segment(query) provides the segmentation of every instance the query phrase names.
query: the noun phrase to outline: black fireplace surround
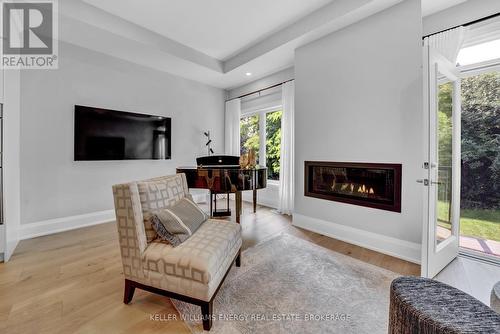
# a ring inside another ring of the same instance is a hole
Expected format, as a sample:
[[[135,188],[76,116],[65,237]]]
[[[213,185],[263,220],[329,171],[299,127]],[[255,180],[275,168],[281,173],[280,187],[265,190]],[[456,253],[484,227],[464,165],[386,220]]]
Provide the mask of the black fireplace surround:
[[[318,161],[305,161],[305,196],[318,198],[345,203],[362,206],[397,212],[401,212],[401,178],[402,164],[369,163],[330,162]]]

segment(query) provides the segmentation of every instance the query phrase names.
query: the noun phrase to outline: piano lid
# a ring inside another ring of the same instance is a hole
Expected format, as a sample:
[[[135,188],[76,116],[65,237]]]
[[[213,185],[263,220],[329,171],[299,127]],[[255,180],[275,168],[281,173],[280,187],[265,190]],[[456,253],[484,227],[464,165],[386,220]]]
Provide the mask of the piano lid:
[[[214,155],[210,156],[199,157],[196,159],[198,167],[199,166],[211,166],[216,167],[214,166],[221,167],[239,167],[239,161],[240,157],[238,156],[220,155]]]

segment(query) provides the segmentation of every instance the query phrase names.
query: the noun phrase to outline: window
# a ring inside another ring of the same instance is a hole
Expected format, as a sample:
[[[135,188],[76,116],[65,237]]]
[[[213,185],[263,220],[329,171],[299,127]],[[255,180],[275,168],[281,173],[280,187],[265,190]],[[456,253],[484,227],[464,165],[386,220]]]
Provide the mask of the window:
[[[268,179],[273,180],[279,180],[280,172],[280,164],[281,142],[281,124],[282,110],[266,113],[266,165],[268,169]]]
[[[281,129],[281,124],[282,110],[273,109],[259,112],[249,115],[244,115],[240,121],[240,153],[244,154],[249,152],[252,148],[256,155],[258,165],[268,168],[268,179],[278,181],[280,172]]]
[[[460,66],[475,64],[500,58],[500,39],[490,41],[488,42],[479,44],[469,47],[461,49],[459,53],[457,61]]]
[[[260,163],[259,155],[260,145],[259,122],[260,114],[256,114],[251,116],[241,118],[240,123],[240,153],[243,154],[248,153],[252,149],[255,151],[257,164],[261,164]]]
[[[461,207],[460,220],[461,246],[500,258],[500,249],[488,245],[500,244],[500,156],[499,135],[500,85],[500,70],[493,68],[487,71],[483,68],[475,75],[471,75],[461,80],[462,98],[461,127]]]

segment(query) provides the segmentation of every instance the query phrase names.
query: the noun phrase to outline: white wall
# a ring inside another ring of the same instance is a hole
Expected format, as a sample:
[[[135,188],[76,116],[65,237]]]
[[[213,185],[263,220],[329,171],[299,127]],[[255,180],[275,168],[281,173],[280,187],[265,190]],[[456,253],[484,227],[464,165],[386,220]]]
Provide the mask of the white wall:
[[[268,181],[266,188],[257,191],[257,204],[272,208],[277,209],[279,204],[279,183],[275,181]],[[253,203],[253,193],[250,191],[242,192],[242,200],[246,202]]]
[[[295,65],[296,105],[296,190],[294,224],[390,254],[418,262],[420,257],[422,213],[422,188],[415,182],[421,175],[422,151],[422,50],[421,41],[422,31],[419,0],[407,0],[402,3],[297,50]],[[402,163],[402,213],[396,213],[324,200],[304,196],[304,164],[306,160],[361,162]]]
[[[5,229],[5,260],[9,259],[18,243],[19,239],[18,231],[20,223],[20,70],[4,70],[5,82],[4,88],[3,141],[3,164],[2,168],[3,174],[3,181]]]
[[[230,99],[262,89],[290,80],[294,78],[294,71],[293,67],[280,71],[272,74],[260,79],[254,81],[248,84],[227,91],[228,98]]]
[[[4,262],[4,256],[6,241],[5,229],[5,225],[2,220],[2,222],[0,222],[0,262]],[[3,92],[4,84],[4,69],[0,67],[0,103],[4,104],[4,90]],[[1,203],[0,204],[3,210],[4,203],[3,192],[3,184],[0,190],[1,192],[2,190],[2,195],[0,198]],[[1,173],[2,173],[1,177],[3,181],[5,176],[2,168]],[[0,134],[2,142],[4,141],[3,133]]]
[[[175,173],[176,166],[195,165],[195,157],[205,153],[203,131],[211,130],[215,151],[222,152],[224,139],[223,130],[224,91],[198,83],[128,63],[124,61],[65,43],[60,43],[59,69],[54,71],[23,71],[21,78],[22,89],[21,116],[21,188],[22,224],[46,222],[51,219],[105,211],[113,208],[111,186],[117,183]],[[73,162],[74,110],[75,104],[172,117],[172,160],[160,161],[121,161]],[[60,226],[65,223],[63,219],[49,222]]]

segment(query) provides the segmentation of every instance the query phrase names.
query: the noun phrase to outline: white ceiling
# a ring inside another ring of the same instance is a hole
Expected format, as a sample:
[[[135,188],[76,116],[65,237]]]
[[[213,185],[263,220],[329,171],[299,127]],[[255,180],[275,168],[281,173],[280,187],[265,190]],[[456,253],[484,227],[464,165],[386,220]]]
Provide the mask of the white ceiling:
[[[399,3],[404,0],[210,0],[66,0],[60,3],[60,39],[67,42],[156,69],[221,88],[228,89],[240,86],[293,65],[295,49],[310,42]],[[465,1],[461,0],[422,0],[423,14],[428,15]],[[253,76],[245,76],[250,71]]]
[[[466,0],[422,0],[422,14],[424,17],[430,15],[448,8],[459,4],[468,1]]]
[[[240,50],[266,37],[280,29],[291,24],[334,0],[209,0],[91,0],[83,0],[87,3],[181,43],[215,58],[223,60],[235,54]]]

